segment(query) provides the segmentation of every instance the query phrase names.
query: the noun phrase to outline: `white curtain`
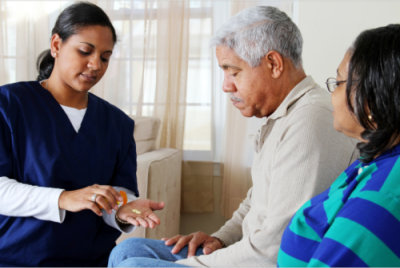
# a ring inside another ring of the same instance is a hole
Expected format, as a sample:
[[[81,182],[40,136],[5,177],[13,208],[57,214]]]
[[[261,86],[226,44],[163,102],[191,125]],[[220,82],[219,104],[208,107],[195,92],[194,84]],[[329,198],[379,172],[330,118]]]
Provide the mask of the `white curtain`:
[[[0,0],[0,84],[8,83],[18,81],[35,79],[37,75],[36,66],[36,58],[40,52],[49,47],[50,35],[48,30],[50,23],[54,23],[54,16],[49,16],[46,14],[58,13],[61,9],[63,1],[52,1],[50,4],[49,1],[12,1]]]
[[[136,1],[126,1],[126,6],[118,7],[109,0],[95,2],[109,14],[119,34],[119,44],[108,73],[102,83],[93,91],[98,95],[113,102],[130,114],[138,116],[145,115],[152,115],[161,119],[161,125],[160,146],[183,149],[183,142],[185,122],[186,104],[187,75],[189,56],[189,42],[190,0],[170,1],[158,0]],[[143,4],[135,11],[135,2]]]

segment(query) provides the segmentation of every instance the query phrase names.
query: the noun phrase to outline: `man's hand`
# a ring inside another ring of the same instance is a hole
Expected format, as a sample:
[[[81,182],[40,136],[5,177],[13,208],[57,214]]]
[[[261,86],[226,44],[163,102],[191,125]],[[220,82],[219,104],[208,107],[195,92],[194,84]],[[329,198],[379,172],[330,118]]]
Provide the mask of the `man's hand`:
[[[130,202],[124,205],[118,209],[116,216],[120,219],[124,221],[128,222],[133,225],[138,226],[154,228],[155,226],[160,224],[160,220],[157,216],[153,211],[156,210],[161,210],[164,206],[164,202],[157,202],[145,199],[139,199]]]
[[[199,231],[199,232],[192,233],[188,235],[177,235],[171,238],[162,238],[163,241],[165,241],[165,245],[170,246],[176,244],[171,251],[171,253],[176,254],[184,247],[187,245],[188,247],[188,257],[195,256],[196,251],[199,246],[203,246],[203,253],[206,255],[211,253],[214,251],[223,247],[223,243],[218,238],[210,236],[203,232]]]

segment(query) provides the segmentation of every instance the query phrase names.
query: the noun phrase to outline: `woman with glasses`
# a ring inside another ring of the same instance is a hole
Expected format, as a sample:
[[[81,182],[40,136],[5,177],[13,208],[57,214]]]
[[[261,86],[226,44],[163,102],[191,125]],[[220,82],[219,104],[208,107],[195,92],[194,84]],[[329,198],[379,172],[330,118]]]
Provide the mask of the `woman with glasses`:
[[[278,266],[285,266],[351,266],[355,267],[368,266],[400,266],[400,129],[400,25],[387,25],[389,26],[364,31],[357,38],[354,44],[346,53],[338,68],[336,78],[329,78],[327,82],[328,90],[332,92],[332,101],[334,109],[334,126],[336,130],[359,140],[358,148],[361,157],[341,174],[328,190],[310,200],[299,209],[284,232],[278,257]]]

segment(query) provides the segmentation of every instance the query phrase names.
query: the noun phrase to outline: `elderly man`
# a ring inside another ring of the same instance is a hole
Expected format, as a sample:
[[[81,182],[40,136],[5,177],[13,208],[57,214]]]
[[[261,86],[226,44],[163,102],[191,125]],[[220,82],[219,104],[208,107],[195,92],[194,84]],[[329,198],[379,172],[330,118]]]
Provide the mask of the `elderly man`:
[[[164,241],[137,239],[126,240],[115,249],[111,255],[109,265],[134,266],[175,266],[179,264],[193,266],[267,266],[276,265],[277,255],[283,230],[296,210],[307,200],[326,189],[337,176],[353,159],[355,142],[334,130],[329,93],[317,85],[312,78],[306,75],[302,67],[302,38],[299,30],[286,14],[273,7],[260,6],[247,9],[232,17],[217,33],[213,40],[219,65],[224,72],[223,90],[228,93],[233,104],[246,117],[265,117],[266,121],[259,131],[256,140],[256,151],[251,173],[253,186],[231,219],[215,233],[211,235],[200,232],[184,235],[179,235]]]

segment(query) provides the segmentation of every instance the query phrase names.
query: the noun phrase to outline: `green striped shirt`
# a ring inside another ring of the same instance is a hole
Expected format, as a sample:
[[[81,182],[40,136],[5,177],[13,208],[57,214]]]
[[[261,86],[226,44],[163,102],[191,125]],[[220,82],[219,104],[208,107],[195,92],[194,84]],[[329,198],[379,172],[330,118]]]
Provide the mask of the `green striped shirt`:
[[[305,266],[331,267],[350,266],[356,267],[369,266],[400,266],[400,144],[369,163],[365,164],[357,160],[339,176],[329,189],[309,201],[300,208],[290,222],[283,235],[278,256],[278,266],[284,267]]]

